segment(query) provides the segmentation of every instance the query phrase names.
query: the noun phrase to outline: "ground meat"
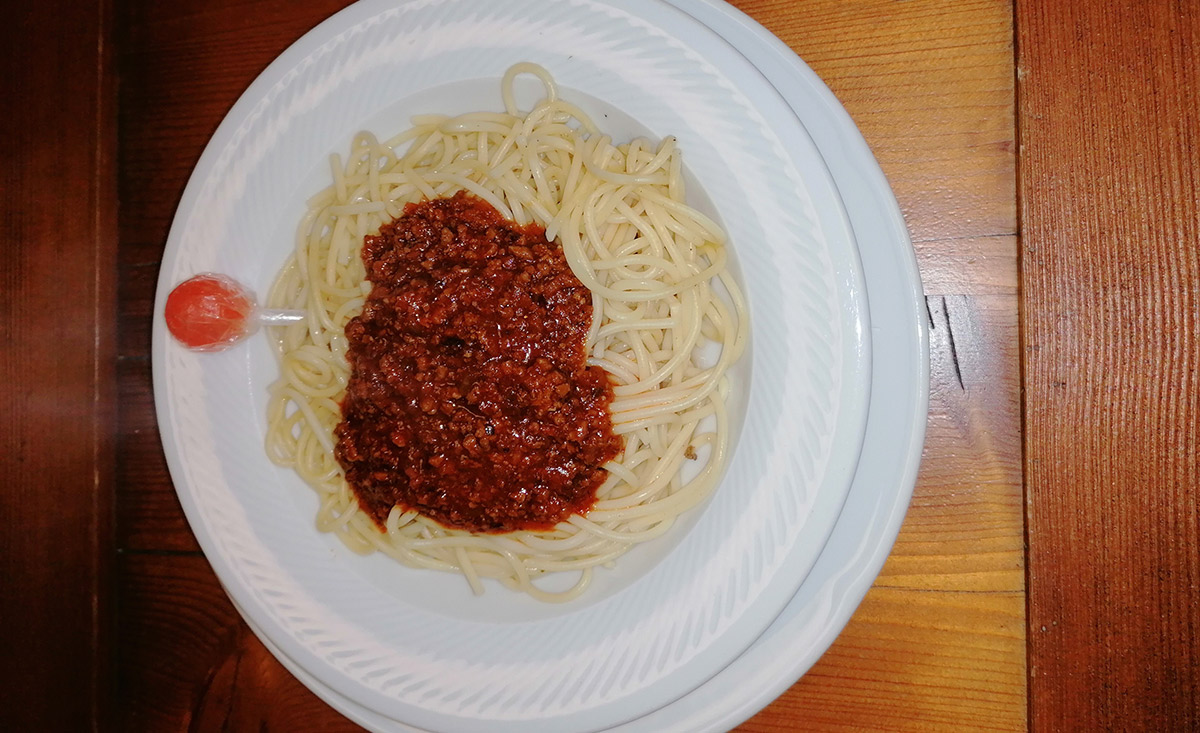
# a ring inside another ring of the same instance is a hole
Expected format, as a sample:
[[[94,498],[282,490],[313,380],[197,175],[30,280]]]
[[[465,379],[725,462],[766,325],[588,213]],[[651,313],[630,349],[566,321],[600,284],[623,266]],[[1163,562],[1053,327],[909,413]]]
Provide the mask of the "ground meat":
[[[549,529],[573,513],[587,513],[606,474],[602,465],[619,454],[623,443],[613,432],[609,407],[613,392],[606,372],[585,365],[584,340],[592,318],[591,294],[572,273],[558,244],[547,241],[540,226],[516,227],[484,201],[463,193],[407,206],[403,216],[366,239],[362,256],[373,287],[362,312],[346,327],[351,375],[337,432],[336,455],[363,508],[380,524],[394,505],[414,509],[448,527],[479,532]]]

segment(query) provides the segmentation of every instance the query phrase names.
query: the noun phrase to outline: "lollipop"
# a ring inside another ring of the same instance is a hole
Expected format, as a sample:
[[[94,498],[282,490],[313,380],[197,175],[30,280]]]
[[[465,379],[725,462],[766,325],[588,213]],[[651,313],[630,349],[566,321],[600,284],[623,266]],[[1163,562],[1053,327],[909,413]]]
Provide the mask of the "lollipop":
[[[182,282],[173,289],[166,301],[164,313],[168,330],[184,346],[195,351],[220,351],[235,345],[256,331],[260,325],[274,325],[305,320],[305,311],[259,308],[252,293],[238,282],[227,276],[214,273],[202,273]]]

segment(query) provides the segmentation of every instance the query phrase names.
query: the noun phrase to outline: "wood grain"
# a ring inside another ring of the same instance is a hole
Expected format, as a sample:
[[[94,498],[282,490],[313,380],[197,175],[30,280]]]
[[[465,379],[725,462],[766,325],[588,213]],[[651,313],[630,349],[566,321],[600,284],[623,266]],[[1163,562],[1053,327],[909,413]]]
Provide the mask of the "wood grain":
[[[994,0],[934,1],[745,0],[735,3],[790,43],[831,86],[859,124],[896,190],[916,245],[927,294],[932,340],[933,392],[926,453],[912,508],[889,562],[849,627],[811,672],[779,700],[743,726],[745,730],[1019,730],[1025,722],[1024,612],[1018,356],[1014,115],[1011,5]],[[178,196],[208,136],[247,83],[284,47],[340,4],[218,1],[186,5],[127,0],[121,4],[122,137],[121,478],[119,505],[123,623],[122,688],[130,725],[143,730],[287,729],[299,719],[307,730],[345,730],[354,728],[300,687],[257,644],[229,606],[184,523],[161,457],[150,397],[147,328],[158,261]],[[155,656],[167,660],[159,669],[145,668]]]
[[[306,0],[302,4],[285,0],[210,0],[194,3],[160,3],[149,0],[119,0],[116,30],[122,80],[120,124],[121,265],[157,264],[176,207],[196,161],[221,119],[254,78],[285,48],[331,14],[349,4],[351,0]]]
[[[1032,722],[1035,730],[1200,731],[1200,497],[1200,371],[1200,180],[1200,14],[1187,2],[1036,2],[1018,1],[1022,164],[1022,299],[1026,409]]]
[[[127,553],[121,555],[118,594],[121,606],[121,668],[139,671],[135,678],[127,676],[119,694],[122,701],[115,729],[133,731],[356,731],[360,729],[327,706],[282,668],[242,622],[203,557],[194,555]]]
[[[1006,681],[1024,675],[1024,598],[1018,593],[981,600],[978,595],[875,588],[861,606],[850,625],[812,671],[790,691],[739,729],[746,732],[799,731],[1012,731],[1024,728],[1018,714],[1025,706],[1023,691]],[[902,621],[918,616],[922,619],[918,625]]]
[[[913,502],[892,554],[860,608],[833,646],[801,681],[742,728],[747,731],[807,730],[1010,731],[1023,729],[1026,715],[1024,589],[1017,338],[1016,293],[1011,284],[1006,294],[930,296],[932,386],[927,445]],[[950,344],[953,329],[959,353],[956,370]]]
[[[116,317],[115,72],[108,44],[110,4],[51,1],[13,8],[0,31],[0,96],[6,107],[0,135],[3,250],[0,254],[0,448],[0,469],[6,480],[0,503],[5,525],[0,534],[0,617],[4,622],[0,637],[4,660],[0,730],[90,730],[102,723],[109,697],[109,596],[113,470],[114,361]]]
[[[117,375],[120,400],[117,447],[119,459],[117,466],[118,493],[116,498],[117,546],[125,551],[199,552],[199,546],[189,528],[171,482],[157,425],[153,398],[150,362],[148,358],[123,358],[119,361]]]
[[[913,237],[927,299],[931,346],[931,404],[923,463],[910,510],[887,565],[852,620],[829,651],[799,683],[742,727],[746,731],[939,730],[1022,730],[1026,721],[1026,695],[1019,353],[1018,349],[1015,124],[1011,4],[1004,2],[930,2],[745,0],[736,4],[787,42],[830,86],[859,126],[892,184]]]
[[[853,116],[892,183],[915,242],[1016,233],[1012,4],[1007,0],[907,0],[857,0],[848,3],[837,0],[736,0],[733,4],[761,22],[792,47],[826,81]]]

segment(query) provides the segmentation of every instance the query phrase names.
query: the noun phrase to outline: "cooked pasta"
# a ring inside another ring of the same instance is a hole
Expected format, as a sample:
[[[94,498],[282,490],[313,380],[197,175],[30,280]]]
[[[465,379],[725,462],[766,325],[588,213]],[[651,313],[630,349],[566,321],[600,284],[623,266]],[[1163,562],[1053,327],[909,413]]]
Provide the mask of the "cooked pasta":
[[[269,294],[270,307],[305,309],[307,321],[274,329],[281,373],[269,396],[267,451],[276,464],[293,467],[321,496],[317,525],[359,553],[382,552],[409,566],[461,573],[478,594],[489,577],[542,600],[561,601],[578,597],[589,584],[593,568],[610,563],[634,545],[663,535],[682,513],[704,501],[720,477],[730,449],[725,401],[729,388],[727,371],[744,349],[748,329],[745,302],[728,269],[725,236],[716,222],[687,205],[680,152],[674,138],[613,144],[579,108],[561,98],[549,72],[529,63],[509,68],[502,82],[505,111],[414,117],[410,129],[384,142],[364,131],[354,137],[347,158],[331,157],[332,184],[311,199],[298,229],[296,245]],[[360,254],[364,239],[403,213],[406,204],[451,196],[460,190],[481,198],[518,225],[539,224],[561,247],[572,271],[592,294],[593,318],[585,343],[588,364],[604,368],[613,383],[612,420],[625,448],[610,464],[591,511],[571,516],[552,530],[486,534],[450,529],[408,508],[395,506],[381,529],[361,507],[333,452],[349,373],[345,327],[361,310],[371,287]],[[513,80],[527,72],[545,84],[545,97],[526,113],[517,109]],[[575,583],[566,591],[546,591],[533,582],[546,573],[576,571]]]

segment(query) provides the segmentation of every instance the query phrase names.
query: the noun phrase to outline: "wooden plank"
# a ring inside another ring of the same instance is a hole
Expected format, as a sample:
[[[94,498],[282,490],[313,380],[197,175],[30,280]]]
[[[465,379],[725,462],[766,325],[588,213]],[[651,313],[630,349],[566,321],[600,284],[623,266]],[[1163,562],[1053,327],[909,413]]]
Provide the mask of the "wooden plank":
[[[283,0],[266,0],[250,3],[239,0],[208,0],[202,3],[160,3],[149,0],[127,0],[119,3],[118,45],[122,78],[120,116],[121,149],[120,188],[122,206],[120,220],[121,264],[142,265],[159,262],[172,217],[193,168],[211,134],[245,88],[288,45],[331,14],[349,4],[349,0],[311,0],[300,4]]]
[[[1026,430],[1025,465],[1028,498],[1031,721],[1035,730],[1200,730],[1200,493],[1200,370],[1200,180],[1200,14],[1187,2],[1018,1],[1021,132],[1022,274]]]
[[[888,563],[853,619],[829,651],[799,683],[742,727],[748,731],[817,730],[1022,730],[1026,721],[1023,536],[1015,178],[1015,126],[1011,2],[933,2],[740,0],[736,4],[781,37],[822,77],[850,112],[889,177],[914,240],[926,295],[931,339],[931,401],[924,458],[913,501]]]
[[[932,296],[983,295],[1008,295],[1015,298],[1018,279],[1017,254],[1019,237],[1006,235],[962,239],[918,242],[914,244],[925,294]]]
[[[133,731],[301,731],[325,732],[361,730],[321,701],[287,672],[242,622],[203,557],[191,555],[125,553],[120,561],[121,651],[118,699],[122,700],[115,729]]]
[[[105,591],[110,580],[114,386],[116,217],[115,172],[115,86],[109,46],[110,4],[51,1],[16,7],[0,33],[0,96],[8,108],[0,141],[5,205],[2,223],[5,246],[0,258],[0,384],[0,469],[7,478],[0,502],[6,528],[0,535],[0,569],[5,591],[0,594],[1,648],[7,661],[1,678],[6,704],[0,707],[0,730],[90,730],[102,725],[108,698],[109,600]]]
[[[785,41],[817,72],[849,110],[891,182],[915,242],[1016,233],[1012,2],[1008,0],[908,0],[860,0],[850,3],[839,0],[735,0],[735,4]]]
[[[117,374],[120,400],[117,439],[117,484],[119,488],[115,498],[117,523],[116,540],[118,548],[128,551],[199,552],[199,546],[187,523],[169,475],[158,429],[152,391],[150,361],[145,358],[126,358],[119,361]]]
[[[931,593],[918,590],[873,589],[837,642],[799,684],[738,730],[747,733],[794,731],[911,731],[915,733],[975,731],[1012,731],[1023,729],[1024,688],[1008,681],[1024,677],[1024,596],[1019,592],[989,598],[973,593]],[[948,679],[955,679],[949,695]]]
[[[134,265],[122,264],[119,269],[119,282],[118,287],[120,328],[118,346],[118,357],[148,358],[150,351],[153,306],[158,275],[158,261]]]
[[[986,296],[929,296],[931,371],[930,413],[927,423],[927,444],[916,491],[902,532],[876,585],[931,590],[1021,593],[1024,588],[1022,499],[1019,418],[1020,392],[1015,293]]]
[[[956,289],[986,291],[970,295],[940,295],[935,290],[929,295],[932,377],[927,446],[914,499],[892,553],[875,585],[836,642],[803,679],[741,729],[748,731],[788,731],[800,720],[805,730],[1012,731],[1025,728],[1026,698],[1022,497],[1019,416],[1020,394],[1015,279],[1001,292],[993,292],[993,269],[977,283],[952,282]]]

